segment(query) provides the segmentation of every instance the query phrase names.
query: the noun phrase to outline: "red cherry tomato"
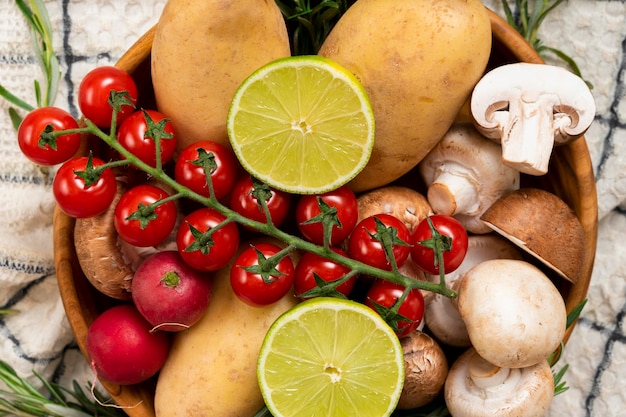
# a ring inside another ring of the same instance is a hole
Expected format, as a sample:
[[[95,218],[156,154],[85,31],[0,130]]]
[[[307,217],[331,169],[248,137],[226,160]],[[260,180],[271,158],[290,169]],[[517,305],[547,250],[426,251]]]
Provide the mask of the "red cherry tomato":
[[[185,262],[193,268],[204,271],[215,271],[225,266],[235,256],[239,243],[239,232],[236,224],[231,222],[218,229],[209,237],[204,233],[218,225],[227,218],[211,208],[201,208],[187,215],[179,227],[176,240],[179,253]]]
[[[68,134],[62,135],[50,141],[42,140],[41,135],[48,126],[54,131],[58,131],[76,129],[79,127],[77,122],[69,113],[62,109],[54,107],[42,107],[34,110],[28,113],[21,122],[17,133],[18,143],[21,151],[28,159],[37,164],[47,166],[51,166],[65,162],[75,155],[80,146],[81,138],[79,133]]]
[[[403,286],[384,280],[377,280],[372,285],[368,291],[366,298],[365,304],[381,314],[381,315],[396,332],[399,337],[405,337],[417,329],[422,321],[424,313],[424,299],[420,289],[411,289],[395,314],[388,311],[401,297],[405,289]],[[382,305],[383,311],[378,311]]]
[[[280,252],[281,248],[275,245],[268,243],[260,243],[246,249],[238,255],[234,262],[230,272],[230,279],[232,288],[237,297],[246,303],[253,306],[262,306],[269,305],[276,302],[288,293],[293,283],[294,267],[293,262],[289,256],[282,258],[274,268],[278,271],[277,275],[269,275],[264,277],[260,272],[250,272],[243,268],[252,267],[259,267],[259,259],[258,250],[266,259]]]
[[[53,194],[60,209],[70,216],[77,218],[92,217],[102,213],[113,203],[117,190],[116,178],[110,168],[106,168],[91,185],[86,185],[85,179],[80,177],[76,172],[93,172],[87,169],[89,157],[78,157],[65,162],[58,170],[53,181]],[[106,163],[95,156],[92,160],[92,166],[96,168]]]
[[[320,215],[321,211],[318,201],[318,196],[330,208],[336,209],[336,218],[340,224],[333,225],[331,233],[330,245],[337,245],[349,236],[357,222],[358,218],[358,205],[356,196],[347,186],[343,186],[335,190],[321,195],[305,195],[301,197],[296,208],[296,219],[298,227],[303,236],[312,242],[322,246],[324,242],[323,224],[319,222],[311,223],[306,222]]]
[[[112,119],[113,109],[109,102],[111,90],[119,92],[127,91],[130,96],[130,100],[133,105],[123,105],[120,112],[118,112],[116,120],[118,125],[127,117],[131,115],[134,111],[134,105],[137,102],[138,92],[136,84],[130,75],[126,72],[116,67],[110,66],[104,66],[93,69],[84,76],[78,88],[78,105],[83,115],[97,126],[105,128],[110,127]]]
[[[230,193],[234,185],[237,176],[239,165],[232,151],[226,147],[216,142],[208,141],[200,141],[188,146],[182,150],[176,161],[175,170],[175,178],[178,183],[205,197],[209,197],[210,194],[205,171],[201,166],[194,163],[200,156],[201,148],[207,153],[212,153],[214,157],[215,169],[211,174],[211,179],[215,196],[218,200],[223,198]]]
[[[123,121],[119,127],[117,134],[117,140],[122,146],[145,163],[156,168],[156,149],[155,134],[161,135],[160,143],[161,151],[161,163],[165,164],[172,159],[174,153],[176,148],[176,137],[172,123],[168,120],[164,114],[154,110],[144,110],[134,112]],[[160,123],[164,124],[162,133],[156,125]],[[147,116],[149,117],[153,124],[149,124]]]
[[[238,179],[233,188],[230,200],[230,208],[237,212],[243,216],[259,222],[266,223],[266,217],[253,193],[255,188],[253,180],[251,176],[246,174]],[[265,188],[269,194],[269,198],[266,202],[272,221],[275,226],[280,226],[284,221],[288,215],[291,203],[291,195],[285,192],[273,189],[261,184],[261,187]]]
[[[133,245],[141,247],[154,246],[162,242],[172,231],[176,223],[177,215],[176,205],[172,201],[159,205],[152,210],[148,209],[149,205],[169,197],[168,193],[155,185],[143,184],[130,189],[123,194],[115,208],[114,219],[114,225],[119,236],[125,241]],[[131,216],[140,216],[135,218]]]
[[[438,233],[444,236],[444,239],[448,239],[450,245],[449,250],[443,251],[443,257],[444,273],[450,273],[457,269],[461,264],[465,257],[468,247],[468,236],[466,230],[460,222],[451,216],[443,215],[433,215],[429,217]],[[411,256],[416,265],[425,272],[434,275],[439,275],[440,271],[440,266],[435,260],[435,253],[433,249],[420,243],[427,241],[433,237],[431,229],[427,219],[423,219],[414,229],[411,238],[412,247],[411,252]]]
[[[374,267],[387,270],[392,270],[392,265],[390,261],[386,256],[383,245],[376,237],[378,235],[376,218],[378,219],[389,235],[395,228],[397,238],[392,250],[397,267],[401,267],[408,257],[410,253],[409,241],[411,236],[407,226],[400,220],[392,215],[381,213],[366,218],[360,221],[355,227],[349,239],[348,252],[349,256],[354,259]]]
[[[313,289],[320,288],[316,280],[315,275],[328,283],[339,280],[351,271],[350,268],[337,263],[331,260],[310,252],[305,252],[299,260],[295,269],[294,282],[294,288],[296,296],[300,297]],[[353,276],[332,290],[324,290],[315,296],[327,296],[341,294],[346,297],[349,296],[355,284],[356,276]],[[335,252],[343,256],[347,256],[342,250],[335,248],[330,248]]]

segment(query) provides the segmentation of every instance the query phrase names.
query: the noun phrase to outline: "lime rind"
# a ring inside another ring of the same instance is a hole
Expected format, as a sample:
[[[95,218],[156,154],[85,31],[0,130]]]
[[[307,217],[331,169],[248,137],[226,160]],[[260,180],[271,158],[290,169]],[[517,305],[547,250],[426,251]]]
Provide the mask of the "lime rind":
[[[282,315],[270,326],[261,349],[257,369],[259,384],[267,407],[274,417],[335,416],[348,416],[377,417],[391,415],[398,401],[404,380],[404,359],[401,345],[393,330],[372,309],[353,301],[320,297],[303,302]]]
[[[298,56],[278,59],[258,69],[241,84],[234,96],[228,116],[227,129],[232,147],[244,169],[260,180],[277,189],[298,194],[322,193],[340,187],[352,179],[367,165],[374,145],[374,116],[368,96],[363,87],[353,74],[332,60],[317,56]]]

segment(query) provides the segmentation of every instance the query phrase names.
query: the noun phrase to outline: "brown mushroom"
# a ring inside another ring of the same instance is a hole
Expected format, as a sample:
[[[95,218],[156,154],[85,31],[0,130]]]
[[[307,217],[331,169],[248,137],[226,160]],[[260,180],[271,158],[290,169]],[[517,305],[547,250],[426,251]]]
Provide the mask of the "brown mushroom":
[[[441,392],[448,372],[448,365],[446,357],[440,346],[428,335],[418,330],[400,340],[403,348],[405,363],[405,383],[397,407],[399,409],[412,409],[428,404]]]
[[[367,217],[377,214],[384,213],[392,215],[403,221],[411,232],[418,223],[427,216],[433,213],[431,208],[425,196],[417,191],[407,187],[399,186],[388,186],[376,189],[361,195],[358,198],[359,221]]]
[[[114,214],[116,206],[124,192],[128,190],[131,185],[128,176],[119,174],[117,178],[117,194],[109,208],[101,215],[89,218],[77,219],[74,231],[74,237],[78,261],[87,279],[97,290],[110,297],[122,300],[127,300],[131,298],[131,284],[135,269],[142,263],[145,258],[158,251],[175,249],[175,233],[177,229],[175,225],[173,233],[156,247],[138,247],[126,242],[119,237],[114,225]],[[170,188],[159,182],[151,180],[147,183],[160,187],[166,192],[171,193]],[[178,222],[182,221],[182,213],[178,214]]]
[[[125,182],[117,180],[117,194],[111,206],[103,213],[94,217],[77,219],[74,231],[74,236],[77,258],[86,278],[97,290],[110,297],[122,300],[127,300],[131,298],[131,282],[134,273],[129,262],[125,257],[120,247],[119,238],[114,226],[114,211],[117,203],[126,189]]]
[[[536,188],[523,188],[507,194],[494,202],[481,217],[482,221],[495,231],[505,237],[555,271],[564,278],[575,283],[579,276],[583,260],[585,244],[585,239],[583,227],[573,211],[561,198],[547,191]]]
[[[547,411],[554,395],[554,381],[550,366],[546,360],[528,367],[514,369],[497,367],[478,355],[474,348],[469,348],[452,364],[445,383],[444,394],[446,404],[449,412],[455,417],[543,417]]]

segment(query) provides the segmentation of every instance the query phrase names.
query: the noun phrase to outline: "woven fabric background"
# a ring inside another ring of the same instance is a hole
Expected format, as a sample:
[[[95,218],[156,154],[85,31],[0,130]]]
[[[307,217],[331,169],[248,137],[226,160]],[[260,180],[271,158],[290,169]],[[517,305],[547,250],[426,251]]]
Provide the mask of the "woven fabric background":
[[[557,47],[572,56],[580,66],[584,78],[593,84],[597,107],[596,120],[586,136],[596,177],[599,205],[599,240],[594,271],[588,295],[589,302],[565,350],[561,364],[569,363],[569,370],[566,375],[569,391],[555,398],[549,415],[555,417],[626,416],[626,394],[622,383],[626,370],[626,244],[626,102],[625,95],[626,0],[565,0],[546,20],[539,35],[546,45]],[[13,365],[21,375],[31,378],[33,369],[50,379],[67,385],[74,378],[83,384],[93,379],[87,365],[73,341],[58,293],[53,265],[51,172],[43,172],[20,154],[7,113],[8,104],[0,99],[0,308],[16,308],[20,313],[0,320],[0,357]],[[165,0],[45,0],[54,29],[54,44],[64,75],[55,104],[77,115],[76,90],[82,76],[93,67],[113,63],[130,47],[137,38],[156,22]],[[40,73],[30,43],[27,25],[13,0],[0,0],[0,85],[34,105],[33,79],[40,79]],[[502,15],[500,0],[484,0],[486,5]],[[548,63],[559,63],[548,58]]]

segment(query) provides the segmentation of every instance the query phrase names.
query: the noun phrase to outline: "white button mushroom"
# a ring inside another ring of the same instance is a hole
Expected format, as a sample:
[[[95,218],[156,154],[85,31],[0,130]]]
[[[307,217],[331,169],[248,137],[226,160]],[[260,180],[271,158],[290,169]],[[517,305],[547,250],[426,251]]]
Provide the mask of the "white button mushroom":
[[[457,347],[467,347],[471,344],[466,326],[461,317],[457,308],[456,301],[440,294],[434,294],[428,300],[424,317],[426,326],[438,341],[447,345]],[[449,287],[453,286],[456,281],[474,266],[489,259],[523,259],[517,247],[505,239],[495,234],[486,234],[484,235],[472,235],[468,237],[468,250],[462,264],[454,271],[445,275],[446,282]]]
[[[454,287],[458,292],[457,304],[461,317],[466,325],[472,345],[483,358],[497,366],[507,368],[519,368],[533,365],[544,360],[559,347],[566,330],[566,308],[563,298],[553,283],[543,272],[533,265],[525,261],[506,259],[494,259],[479,263],[457,280]]]
[[[455,216],[470,233],[487,233],[492,231],[479,220],[480,215],[495,201],[505,193],[520,188],[520,175],[518,171],[505,165],[502,161],[500,146],[481,135],[471,123],[455,123],[438,143],[420,163],[418,168],[427,188],[427,199],[435,213]]]
[[[554,379],[548,362],[544,360],[532,366],[514,369],[497,367],[478,355],[474,349],[470,348],[465,352],[452,364],[445,383],[444,392],[445,401],[448,409],[453,417],[541,417],[545,415],[554,395]]]
[[[502,146],[502,156],[505,163],[521,172],[532,175],[544,175],[547,171],[553,146],[562,144],[582,136],[594,120],[596,109],[594,99],[588,87],[582,79],[564,68],[544,64],[514,63],[497,67],[484,75],[474,88],[471,98],[471,112],[478,129],[486,136],[500,142]]]

